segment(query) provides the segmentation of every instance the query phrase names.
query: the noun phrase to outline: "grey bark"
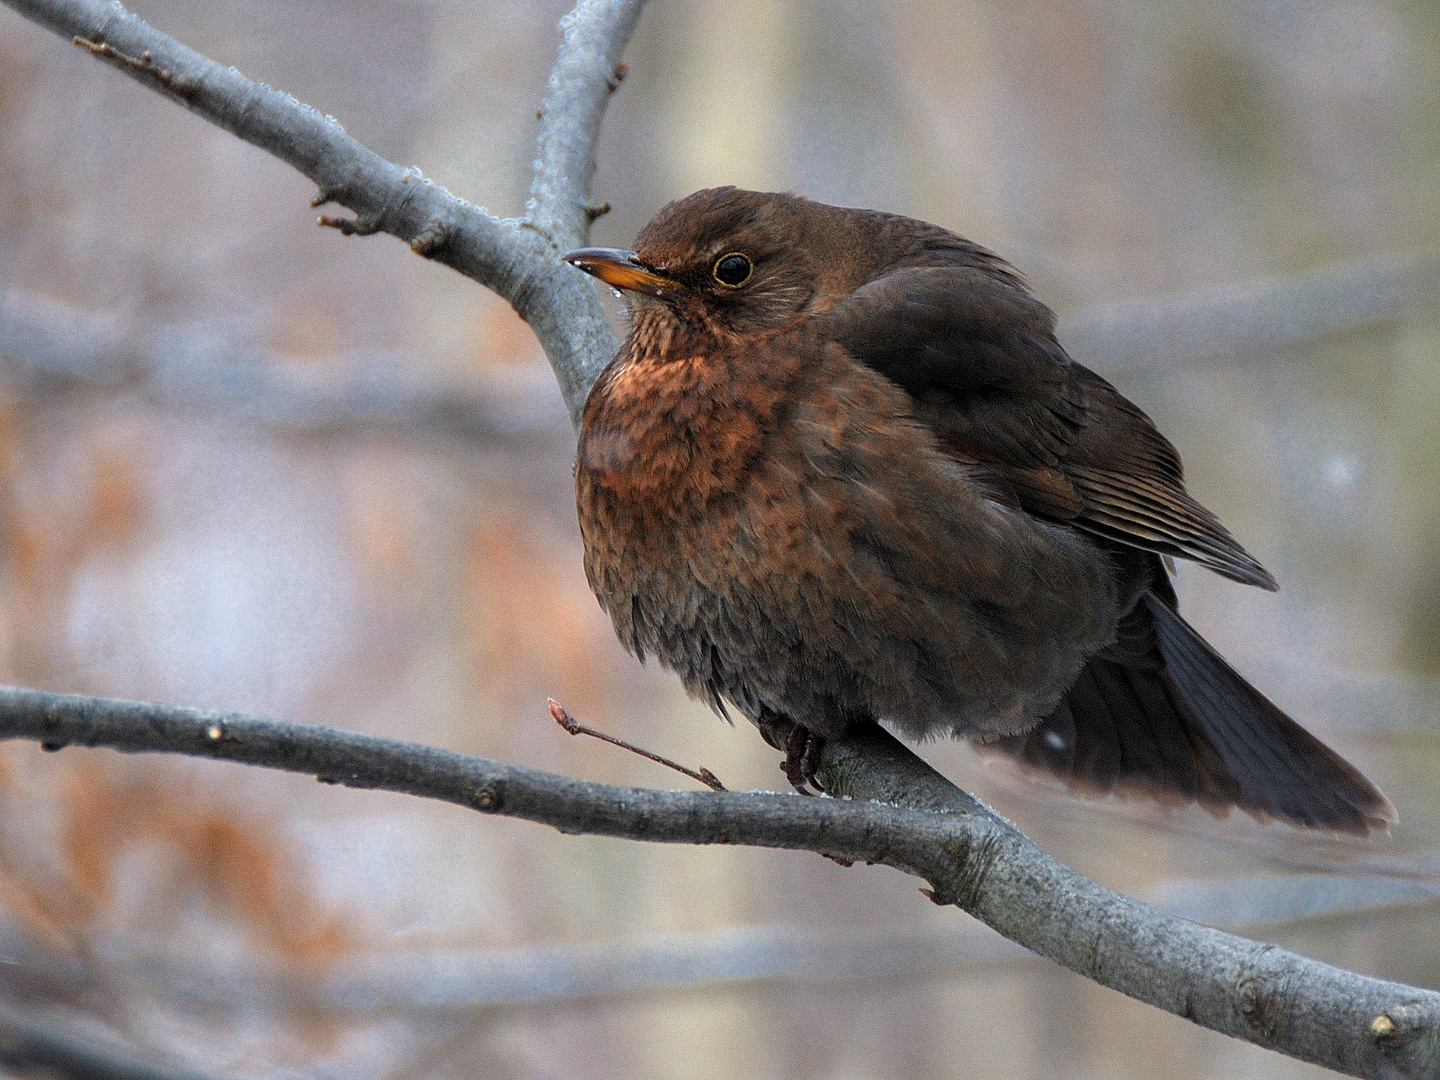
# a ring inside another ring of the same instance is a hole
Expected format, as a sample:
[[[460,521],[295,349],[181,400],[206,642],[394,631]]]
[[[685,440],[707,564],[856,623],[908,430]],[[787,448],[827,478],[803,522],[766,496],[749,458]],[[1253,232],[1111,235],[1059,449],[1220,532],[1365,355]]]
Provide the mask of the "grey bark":
[[[1074,874],[878,730],[829,744],[821,770],[831,791],[857,801],[762,794],[661,792],[591,784],[431,748],[326,729],[188,709],[55,695],[15,688],[0,692],[0,738],[34,738],[53,749],[72,744],[207,756],[314,775],[324,781],[425,796],[579,832],[672,843],[733,843],[817,851],[842,860],[886,863],[929,880],[936,902],[960,906],[1019,943],[1101,983],[1214,1029],[1340,1071],[1370,1078],[1440,1074],[1440,994],[1364,977],[1168,916]],[[366,149],[319,113],[198,55],[121,9],[97,0],[6,0],[16,11],[71,38],[136,79],[297,167],[319,185],[318,205],[331,200],[354,210],[356,218],[330,222],[348,233],[388,232],[503,295],[533,327],[553,365],[573,421],[593,378],[617,345],[592,287],[555,256],[582,242],[595,212],[589,204],[595,138],[606,100],[621,76],[617,60],[641,7],[640,0],[583,0],[572,15],[543,110],[540,159],[527,219],[503,222]]]
[[[0,690],[0,739],[31,738],[52,751],[69,746],[105,746],[128,752],[182,753],[313,775],[323,782],[416,795],[579,833],[664,843],[731,844],[813,851],[844,861],[886,864],[927,880],[935,903],[956,905],[1024,946],[1100,983],[1218,1031],[1357,1077],[1431,1077],[1440,1073],[1440,994],[1366,977],[1164,914],[1077,875],[1048,856],[1004,820],[931,769],[878,728],[830,743],[823,760],[823,778],[846,798],[813,798],[765,793],[656,791],[586,782],[412,743],[231,713],[4,688]]]

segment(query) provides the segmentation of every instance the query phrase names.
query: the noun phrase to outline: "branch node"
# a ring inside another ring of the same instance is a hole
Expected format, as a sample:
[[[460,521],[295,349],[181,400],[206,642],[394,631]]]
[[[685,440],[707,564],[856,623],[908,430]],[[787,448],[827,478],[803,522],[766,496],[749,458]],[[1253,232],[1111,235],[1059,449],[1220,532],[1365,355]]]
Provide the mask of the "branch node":
[[[497,812],[502,809],[504,803],[502,787],[497,783],[489,783],[477,787],[473,793],[472,798],[473,805],[478,809],[487,812]]]
[[[336,229],[344,235],[349,236],[365,236],[372,235],[380,231],[381,225],[378,218],[362,215],[352,219],[333,217],[322,215],[317,218],[317,225]]]
[[[208,726],[205,731],[206,739],[212,742],[218,742],[225,736],[225,730],[223,724],[219,722],[215,722]]]
[[[956,897],[953,892],[938,882],[932,882],[933,888],[927,889],[923,888],[918,891],[937,906],[958,906]]]
[[[617,63],[611,76],[605,80],[608,92],[612,94],[617,91],[628,74],[628,65],[622,61]]]
[[[85,49],[94,57],[111,61],[134,72],[150,77],[163,89],[184,101],[198,86],[197,80],[185,75],[175,78],[172,69],[156,66],[151,50],[144,50],[138,57],[127,54],[115,48],[107,42],[97,41],[78,35],[72,37],[72,44]]]
[[[967,911],[972,910],[978,901],[991,869],[1000,853],[998,839],[992,834],[986,834],[973,844],[968,838],[959,838],[947,842],[943,849],[953,862],[955,867],[952,884],[936,890],[945,894],[944,903],[953,904]]]
[[[428,221],[420,232],[409,241],[412,251],[425,258],[432,258],[451,242],[455,234],[455,227],[450,223],[437,218]]]
[[[1264,945],[1256,951],[1250,963],[1246,965],[1235,985],[1234,1000],[1236,1010],[1252,1030],[1268,1039],[1273,1037],[1281,1018],[1283,1006],[1269,980],[1263,958],[1275,951],[1276,946]],[[1382,1017],[1393,1026],[1393,1020],[1386,1016]]]
[[[598,205],[584,205],[583,210],[588,223],[593,224],[596,220],[610,212],[612,208],[609,202]]]
[[[1378,1041],[1385,1041],[1394,1038],[1399,1032],[1399,1027],[1390,1016],[1382,1013],[1374,1018],[1369,1025],[1369,1030],[1372,1037]]]
[[[337,192],[321,185],[317,190],[317,194],[311,198],[309,205],[313,208],[317,209],[328,204],[336,200]]]

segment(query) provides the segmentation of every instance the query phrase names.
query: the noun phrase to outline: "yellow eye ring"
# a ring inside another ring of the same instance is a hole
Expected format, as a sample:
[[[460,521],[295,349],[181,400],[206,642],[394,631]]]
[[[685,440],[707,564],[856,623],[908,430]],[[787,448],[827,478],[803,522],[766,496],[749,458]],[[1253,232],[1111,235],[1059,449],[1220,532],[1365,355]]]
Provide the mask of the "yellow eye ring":
[[[712,269],[712,276],[721,286],[734,289],[742,287],[752,277],[754,268],[751,259],[742,253],[732,252],[721,256],[715,263]]]

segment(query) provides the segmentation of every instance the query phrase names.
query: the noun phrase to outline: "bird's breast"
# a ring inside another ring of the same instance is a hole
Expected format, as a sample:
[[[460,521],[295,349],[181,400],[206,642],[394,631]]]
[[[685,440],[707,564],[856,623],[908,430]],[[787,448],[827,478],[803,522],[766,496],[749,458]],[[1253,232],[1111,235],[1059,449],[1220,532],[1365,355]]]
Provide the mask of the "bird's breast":
[[[753,364],[730,356],[698,353],[657,361],[620,358],[601,377],[587,402],[577,452],[577,492],[582,525],[591,516],[618,527],[650,528],[711,515],[718,503],[734,496],[757,460],[780,412],[784,389],[772,370],[767,378],[754,378]]]
[[[660,359],[622,353],[601,376],[587,401],[577,452],[576,495],[587,577],[602,606],[611,614],[621,639],[639,656],[653,650],[674,667],[682,662],[655,639],[660,620],[684,636],[697,629],[699,582],[727,576],[734,558],[739,517],[787,407],[786,365],[752,353],[737,355],[699,351],[677,354],[673,350]]]

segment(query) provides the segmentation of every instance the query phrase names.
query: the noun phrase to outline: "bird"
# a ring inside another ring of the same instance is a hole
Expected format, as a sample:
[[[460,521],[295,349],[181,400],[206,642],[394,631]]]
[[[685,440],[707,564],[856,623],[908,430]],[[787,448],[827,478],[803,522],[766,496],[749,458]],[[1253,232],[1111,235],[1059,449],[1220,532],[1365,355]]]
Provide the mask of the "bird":
[[[643,661],[652,655],[723,717],[733,708],[755,723],[791,721],[782,768],[795,789],[812,794],[824,743],[881,721],[912,740],[954,735],[1087,795],[1139,797],[1324,831],[1365,835],[1398,820],[1391,802],[1362,774],[1251,686],[1181,616],[1168,568],[1183,558],[1240,583],[1276,590],[1272,576],[1186,488],[1180,455],[1143,411],[1067,354],[1055,336],[1055,317],[1014,267],[984,247],[937,225],[882,211],[832,206],[796,195],[714,187],[668,203],[640,231],[631,250],[585,247],[562,258],[627,297],[630,332],[587,394],[575,456],[576,500],[587,580],[625,647]]]

